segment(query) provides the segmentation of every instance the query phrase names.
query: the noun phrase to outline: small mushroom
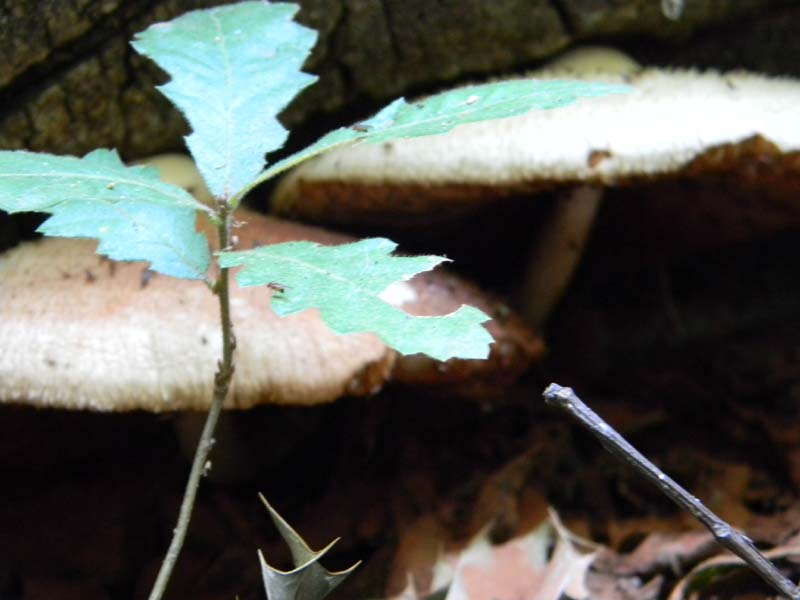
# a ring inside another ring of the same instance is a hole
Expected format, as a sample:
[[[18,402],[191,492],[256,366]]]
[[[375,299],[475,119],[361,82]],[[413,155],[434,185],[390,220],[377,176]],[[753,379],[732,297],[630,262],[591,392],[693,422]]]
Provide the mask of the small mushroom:
[[[611,186],[627,186],[688,177],[694,180],[726,180],[760,194],[763,187],[773,196],[795,197],[800,185],[800,86],[797,81],[741,72],[726,73],[652,69],[600,75],[597,65],[587,67],[588,77],[627,83],[633,88],[630,93],[586,100],[552,111],[538,111],[497,121],[466,124],[440,136],[392,141],[379,145],[361,144],[332,151],[302,165],[282,180],[272,202],[277,213],[321,223],[378,224],[428,224],[479,208],[501,197],[521,196],[548,190],[566,190],[526,278],[526,313],[534,324],[542,321],[569,278],[599,201],[597,190]],[[578,75],[573,60],[591,65],[592,51],[581,57],[563,59],[568,76]],[[544,68],[542,75],[551,77],[554,71]],[[686,201],[687,212],[694,208]]]
[[[133,165],[146,165],[155,167],[159,172],[159,176],[165,181],[178,185],[193,195],[198,200],[207,205],[213,205],[213,197],[205,181],[191,158],[185,154],[173,153],[166,153],[132,161]]]
[[[641,65],[628,55],[612,47],[600,46],[585,46],[572,49],[553,59],[540,68],[530,73],[530,77],[539,78],[570,78],[589,79],[593,78],[615,80],[629,77],[642,69]]]

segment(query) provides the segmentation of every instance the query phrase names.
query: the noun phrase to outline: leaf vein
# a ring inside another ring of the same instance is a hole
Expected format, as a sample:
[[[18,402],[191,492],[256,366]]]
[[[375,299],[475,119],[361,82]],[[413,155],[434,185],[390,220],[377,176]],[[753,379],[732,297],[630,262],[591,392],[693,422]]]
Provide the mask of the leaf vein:
[[[231,195],[231,190],[232,176],[231,171],[233,164],[233,153],[232,144],[234,140],[233,121],[233,117],[232,112],[233,104],[230,100],[230,94],[233,87],[233,81],[229,54],[222,24],[216,14],[210,12],[211,18],[215,25],[220,42],[220,48],[224,64],[226,83],[226,94],[228,97],[225,103],[226,152],[225,169],[225,180],[224,195],[225,199],[229,199]]]

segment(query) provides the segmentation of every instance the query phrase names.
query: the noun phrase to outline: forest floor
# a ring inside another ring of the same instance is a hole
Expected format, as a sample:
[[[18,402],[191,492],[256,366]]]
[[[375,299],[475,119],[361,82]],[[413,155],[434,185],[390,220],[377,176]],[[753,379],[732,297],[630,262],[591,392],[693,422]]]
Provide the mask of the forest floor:
[[[587,432],[543,404],[541,393],[551,380],[569,386],[654,462],[764,549],[775,549],[775,559],[795,581],[800,574],[800,386],[800,280],[792,263],[800,244],[793,234],[738,244],[687,259],[656,260],[645,267],[620,267],[618,248],[597,246],[612,237],[600,222],[594,243],[569,292],[546,329],[550,355],[513,388],[481,403],[389,385],[379,396],[308,409],[267,407],[231,416],[228,435],[237,437],[247,454],[231,472],[219,458],[211,481],[204,482],[185,550],[167,596],[172,598],[253,600],[264,597],[256,550],[261,548],[270,563],[287,568],[290,559],[256,494],[261,491],[315,550],[341,537],[322,563],[332,571],[365,561],[331,598],[427,598],[425,589],[448,573],[457,574],[469,548],[483,547],[482,579],[500,573],[490,596],[470,595],[468,600],[545,600],[559,595],[530,595],[520,587],[563,567],[586,587],[570,588],[569,596],[604,599],[761,598],[772,594],[759,580],[724,557],[722,566],[702,565],[706,559],[725,555],[704,529],[623,464],[616,462]],[[132,600],[146,597],[171,533],[189,467],[170,415],[69,413],[0,406],[0,594],[1,600]],[[542,549],[535,566],[500,572],[509,548]],[[566,563],[556,563],[559,538],[574,552]],[[535,537],[557,515],[556,535]]]

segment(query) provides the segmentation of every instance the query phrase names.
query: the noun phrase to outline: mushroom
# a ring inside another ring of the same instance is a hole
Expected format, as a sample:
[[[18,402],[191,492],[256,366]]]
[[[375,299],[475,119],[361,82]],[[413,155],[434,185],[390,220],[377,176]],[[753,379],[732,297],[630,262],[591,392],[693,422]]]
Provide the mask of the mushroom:
[[[214,366],[220,353],[218,310],[214,296],[195,282],[154,275],[141,263],[113,263],[95,254],[95,241],[49,238],[22,244],[0,257],[0,395],[2,402],[27,402],[45,406],[112,411],[139,409],[158,411],[205,410],[211,397]],[[280,318],[269,309],[270,296],[280,292],[270,288],[243,288],[232,286],[232,313],[237,332],[237,367],[227,408],[248,408],[261,403],[309,405],[332,401],[343,395],[368,395],[377,392],[390,376],[397,357],[374,334],[337,335],[325,326],[315,310]],[[431,275],[408,286],[394,301],[407,304],[413,314],[445,314],[456,309],[467,295],[492,315],[508,311],[455,277]],[[453,361],[452,373],[439,366],[452,381],[459,369],[468,376],[505,366],[501,377],[520,372],[541,349],[541,343],[511,317],[504,318],[510,329],[497,322],[492,328],[502,347],[490,361]],[[237,230],[240,248],[304,239],[330,244],[350,241],[346,236],[243,211],[238,215],[247,224]],[[402,369],[406,382],[414,383],[410,369]]]
[[[189,192],[198,200],[207,205],[213,205],[213,197],[205,181],[191,158],[185,154],[173,153],[166,153],[132,161],[132,165],[148,165],[156,168],[161,179],[179,186]]]
[[[624,79],[643,69],[639,63],[626,54],[612,47],[600,46],[584,46],[570,50],[548,62],[542,68],[532,71],[529,75],[530,77],[549,78],[560,77],[586,79],[595,78],[613,80]]]
[[[418,223],[450,218],[459,212],[472,211],[498,198],[525,195],[548,190],[572,190],[560,203],[527,277],[525,311],[532,322],[540,323],[567,282],[595,213],[601,187],[639,184],[682,177],[735,180],[741,187],[753,190],[763,186],[775,193],[794,194],[800,185],[800,87],[796,81],[740,72],[726,73],[649,69],[632,72],[623,63],[623,74],[602,74],[602,80],[627,82],[633,89],[630,93],[586,100],[553,111],[534,111],[519,117],[463,125],[448,133],[427,138],[397,140],[378,145],[361,144],[332,151],[302,165],[282,180],[272,201],[277,213],[324,223]],[[592,64],[593,51],[565,60],[570,77],[576,73],[574,62]],[[597,66],[588,67],[589,77],[599,77]]]
[[[49,238],[22,244],[0,257],[0,275],[4,282],[0,292],[0,398],[5,402],[28,402],[43,406],[113,411],[140,409],[154,411],[206,410],[212,393],[214,367],[221,352],[216,298],[201,284],[152,274],[142,263],[113,263],[95,254],[95,242],[84,240]],[[237,329],[237,370],[227,408],[248,408],[260,403],[314,404],[333,400],[345,394],[369,394],[378,390],[391,372],[395,356],[371,333],[340,337],[328,329],[313,311],[280,318],[269,310],[270,288],[250,289],[236,287],[233,293],[232,310]],[[293,235],[294,227],[273,223],[269,238],[258,231],[265,243]]]
[[[95,254],[95,242],[81,239],[47,238],[25,243],[0,256],[0,403],[101,411],[147,410],[155,412],[182,411],[175,422],[179,440],[187,457],[192,454],[197,441],[212,394],[214,367],[221,351],[216,298],[197,282],[155,275],[141,263],[115,263]],[[270,296],[281,292],[268,287],[242,288],[231,282],[231,308],[237,335],[236,371],[226,408],[244,409],[263,404],[306,406],[333,401],[343,396],[366,396],[376,393],[393,377],[402,383],[471,396],[488,391],[498,393],[543,353],[543,344],[503,304],[452,275],[432,273],[390,288],[385,298],[416,314],[447,314],[469,300],[497,319],[489,327],[496,340],[488,361],[452,360],[444,363],[422,356],[399,357],[372,333],[337,335],[324,324],[316,309],[281,318],[269,309]],[[265,456],[253,452],[234,414],[220,420],[222,446],[215,453],[213,477],[217,482],[241,482],[283,457],[297,444],[296,433],[316,429],[315,419],[289,419],[276,435],[287,438]],[[237,215],[247,223],[236,231],[241,248],[300,239],[333,244],[352,240],[345,236],[240,210]]]
[[[0,402],[107,411],[133,410],[182,411],[174,423],[185,456],[192,455],[205,420],[203,412],[211,398],[211,374],[220,354],[218,308],[215,297],[198,283],[157,276],[140,263],[114,263],[97,255],[90,240],[51,238],[25,244],[0,257],[0,304]],[[465,303],[474,304],[496,319],[487,325],[496,340],[488,360],[451,360],[444,363],[422,356],[399,357],[372,334],[339,336],[330,331],[314,310],[281,319],[269,310],[270,296],[281,292],[280,286],[241,289],[232,281],[232,311],[237,333],[237,368],[227,408],[249,408],[258,404],[313,405],[346,396],[374,395],[390,377],[407,384],[469,396],[501,391],[543,353],[543,344],[504,304],[454,276],[437,272],[418,275],[412,282],[397,282],[383,293],[385,300],[417,315],[447,314]],[[346,236],[239,210],[237,232],[239,248],[304,239],[330,245],[354,240]],[[262,465],[263,455],[255,459],[240,421],[230,413],[217,424],[222,444],[215,453],[214,480],[234,483],[251,477]],[[184,155],[162,155],[138,161],[159,168],[161,178],[180,186],[208,203],[210,195],[192,159]],[[273,427],[272,437],[286,437],[315,426],[313,421],[291,419]],[[268,461],[280,460],[294,445],[287,440],[274,440]]]
[[[595,149],[594,168],[602,162],[597,154],[608,144],[605,139],[592,148],[591,133],[573,125],[572,113],[590,111],[589,122],[596,119],[590,112],[622,95],[581,101],[555,110],[533,111],[521,116],[461,125],[445,134],[408,139],[399,139],[379,144],[359,144],[333,150],[303,163],[280,181],[272,198],[272,209],[281,215],[333,225],[407,224],[411,226],[444,220],[492,202],[496,198],[557,188],[567,184],[604,183],[575,175],[573,166],[564,161],[576,160],[583,169],[591,151]],[[586,76],[616,82],[627,79],[640,68],[637,63],[619,51],[603,47],[591,47],[571,51],[533,74],[543,78]],[[621,126],[618,120],[610,128]]]
[[[570,186],[560,198],[542,237],[534,249],[528,262],[531,266],[524,278],[523,292],[528,301],[524,303],[526,317],[532,324],[540,325],[564,291],[579,260],[602,197],[601,188],[591,185]],[[629,76],[640,69],[639,64],[623,53],[611,48],[601,47],[585,47],[568,52],[531,75],[542,78],[568,77],[595,78],[617,78]],[[299,168],[296,183],[287,177],[276,194],[274,204],[279,211],[293,205],[303,196],[303,207],[308,206],[304,191],[305,180]],[[457,202],[459,193],[466,192],[467,206],[484,201],[483,194],[491,195],[503,194],[503,184],[494,189],[481,189],[480,184],[469,191],[457,185],[444,194]],[[386,199],[389,203],[398,200],[397,205],[427,212],[431,202],[438,203],[436,199],[424,197],[435,186],[431,185],[420,196],[421,202],[416,203],[397,198]],[[470,154],[487,150],[478,146],[468,147],[468,160],[483,160]],[[497,167],[501,170],[506,167],[505,162],[514,158],[506,156]],[[357,219],[365,212],[369,213],[374,205],[368,192],[370,203],[367,211],[360,211]],[[392,153],[393,146],[383,145],[387,153]],[[489,152],[488,161],[497,157]],[[312,175],[313,185],[319,184]]]

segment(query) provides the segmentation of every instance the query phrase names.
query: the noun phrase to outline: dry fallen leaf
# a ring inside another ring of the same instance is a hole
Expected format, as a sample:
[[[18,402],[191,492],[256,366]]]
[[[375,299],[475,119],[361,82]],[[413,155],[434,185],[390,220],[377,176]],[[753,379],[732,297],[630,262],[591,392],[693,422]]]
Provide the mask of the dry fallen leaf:
[[[688,598],[720,596],[719,592],[713,588],[720,583],[724,584],[724,579],[738,572],[757,578],[740,558],[729,554],[713,557],[699,564],[675,586],[669,596],[669,600],[683,600]],[[794,565],[795,572],[791,578],[796,579],[797,564],[800,560],[800,546],[793,544],[772,549],[763,553],[766,558],[780,567],[782,563]],[[737,588],[742,587],[741,583],[735,584]],[[764,583],[764,590],[768,589]],[[742,588],[736,591],[744,591]]]
[[[585,584],[585,575],[599,550],[598,546],[577,538],[566,530],[552,509],[549,518],[528,534],[498,545],[492,545],[489,538],[490,525],[486,527],[460,551],[443,554],[433,567],[433,578],[427,589],[418,589],[411,575],[405,590],[390,600],[420,600],[447,589],[445,600],[556,600],[565,593],[575,600],[584,600],[590,596]]]

